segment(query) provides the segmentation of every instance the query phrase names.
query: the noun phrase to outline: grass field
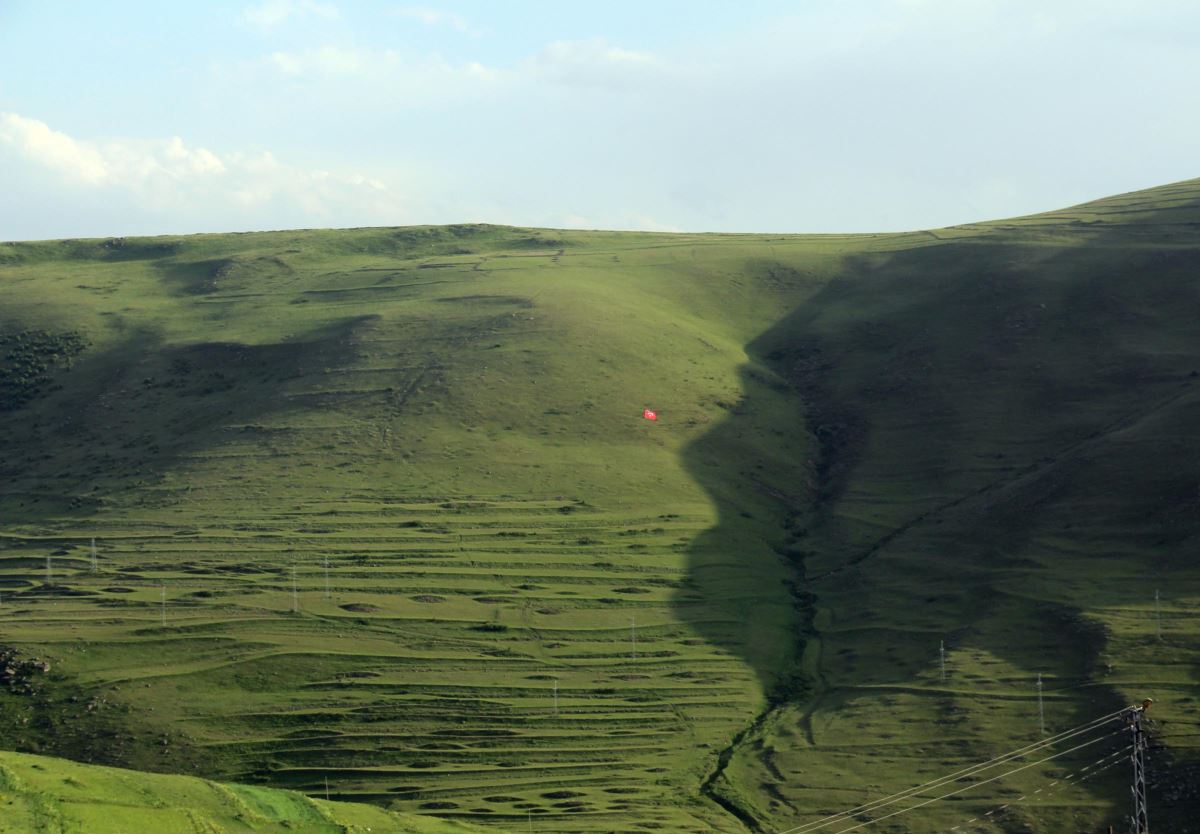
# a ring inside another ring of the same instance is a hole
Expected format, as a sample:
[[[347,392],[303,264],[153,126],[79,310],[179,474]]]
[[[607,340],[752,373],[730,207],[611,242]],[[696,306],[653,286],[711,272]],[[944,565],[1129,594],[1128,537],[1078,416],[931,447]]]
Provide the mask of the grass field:
[[[191,777],[142,773],[19,753],[0,753],[0,832],[7,834],[130,834],[181,831],[209,834],[414,834],[472,834],[480,829],[420,816],[394,814],[372,806],[325,801],[274,789],[211,782]]]
[[[0,244],[0,645],[49,662],[0,691],[5,748],[287,788],[411,812],[541,831],[780,830],[1037,739],[1036,675],[1045,677],[1048,731],[1066,728],[1145,696],[1157,699],[1157,819],[1184,825],[1199,800],[1195,699],[1200,692],[1200,573],[1194,555],[1200,529],[1200,330],[1193,325],[1200,294],[1200,183],[1192,181],[1032,218],[911,234],[840,236],[663,235],[460,226]],[[1044,825],[1095,827],[1119,817],[1126,793],[1115,770],[987,819],[994,830]],[[1059,761],[904,820],[902,830],[943,831],[1053,776]]]

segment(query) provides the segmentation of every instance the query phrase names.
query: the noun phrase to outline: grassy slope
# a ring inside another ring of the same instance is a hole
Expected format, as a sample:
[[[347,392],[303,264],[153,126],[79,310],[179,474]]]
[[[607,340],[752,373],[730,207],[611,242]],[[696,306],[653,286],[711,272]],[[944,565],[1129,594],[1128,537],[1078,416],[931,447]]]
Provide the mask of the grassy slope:
[[[14,745],[155,769],[186,770],[319,792],[327,776],[337,797],[564,831],[741,825],[697,791],[732,738],[758,717],[711,788],[761,826],[783,826],[860,799],[865,788],[895,789],[1033,738],[1031,677],[1046,674],[1051,728],[1074,723],[1153,688],[1177,774],[1185,774],[1196,731],[1185,715],[1196,694],[1196,532],[1195,305],[1200,188],[1193,182],[1031,219],[906,235],[792,237],[543,232],[485,227],[278,233],[0,246],[0,326],[6,331],[80,332],[88,343],[69,371],[49,360],[68,343],[26,336],[45,357],[47,384],[7,379],[38,394],[0,423],[4,484],[0,488],[0,643],[53,658],[34,695],[0,695]],[[1087,785],[1022,813],[1089,824],[1112,813],[1104,789]],[[960,823],[977,805],[965,802],[914,827]],[[1164,591],[1164,640],[1152,640],[1154,588]],[[937,640],[949,646],[949,680],[937,679]],[[88,568],[89,537],[97,536],[100,571]],[[661,411],[657,425],[639,420],[643,405]]]
[[[1196,706],[1200,637],[1195,625],[1200,577],[1195,555],[1200,529],[1200,334],[1193,315],[1200,297],[1200,184],[1194,181],[1027,219],[938,232],[928,244],[868,255],[755,344],[776,355],[811,401],[810,425],[825,443],[818,513],[792,537],[816,602],[809,661],[817,685],[814,699],[773,712],[762,731],[742,748],[730,769],[768,822],[788,822],[859,801],[861,784],[899,789],[1039,737],[1034,683],[1039,672],[1046,680],[1047,729],[1054,733],[1148,695],[1158,701],[1158,785],[1152,800],[1161,823],[1184,831],[1199,800]],[[1085,830],[1125,812],[1125,765],[1093,780],[1089,791],[1068,790],[1012,802],[1114,749],[1103,743],[1061,763],[980,790],[981,801],[922,811],[922,825],[952,825],[1008,802],[1003,826]],[[1112,797],[1116,807],[1096,819],[1094,800]],[[937,644],[947,645],[947,678],[941,681]],[[1159,641],[1155,590],[1163,592]]]
[[[770,543],[778,538],[778,510],[746,479],[729,481],[739,507],[736,553],[697,540],[718,521],[718,505],[690,476],[681,454],[738,403],[745,344],[809,289],[806,284],[757,287],[743,275],[747,258],[767,258],[775,245],[813,257],[805,242],[580,233],[557,239],[519,229],[460,228],[289,233],[141,241],[28,244],[7,247],[3,307],[11,329],[81,330],[91,345],[45,394],[4,422],[5,641],[54,658],[54,676],[40,705],[14,698],[10,714],[30,721],[13,742],[138,766],[203,772],[318,791],[328,776],[336,796],[446,813],[573,826],[736,824],[695,792],[720,746],[761,707],[761,679],[791,655],[791,605]],[[761,457],[766,478],[785,482],[806,448],[803,435],[785,441],[787,461],[769,460],[778,440],[766,434],[744,437],[709,455],[718,471]],[[797,398],[778,381],[759,384],[762,420],[781,424],[793,418]],[[88,571],[88,539],[97,535],[101,571]],[[643,405],[661,410],[657,425],[641,420]],[[82,715],[82,703],[99,696],[102,707]],[[167,627],[160,626],[162,586],[167,596]],[[299,613],[291,614],[294,565]],[[56,556],[46,588],[44,557]]]
[[[469,826],[418,816],[396,814],[371,806],[318,800],[295,793],[267,788],[217,783],[186,776],[149,774],[72,762],[43,756],[0,752],[0,832],[7,834],[138,834],[181,831],[220,834],[291,832],[299,834],[469,834],[479,830]]]

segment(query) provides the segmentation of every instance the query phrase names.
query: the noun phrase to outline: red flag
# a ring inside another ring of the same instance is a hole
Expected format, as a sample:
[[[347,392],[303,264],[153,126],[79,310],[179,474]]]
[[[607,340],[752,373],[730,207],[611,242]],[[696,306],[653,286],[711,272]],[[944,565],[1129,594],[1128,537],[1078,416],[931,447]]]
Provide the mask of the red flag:
[[[648,409],[644,409],[643,413],[643,417],[648,420],[655,421],[659,418],[655,411]]]

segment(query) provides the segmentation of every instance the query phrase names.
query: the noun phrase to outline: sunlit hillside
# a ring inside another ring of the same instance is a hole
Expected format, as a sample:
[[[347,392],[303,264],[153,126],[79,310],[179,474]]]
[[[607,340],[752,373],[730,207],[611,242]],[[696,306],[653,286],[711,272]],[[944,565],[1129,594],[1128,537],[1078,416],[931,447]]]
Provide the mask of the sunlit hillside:
[[[94,762],[279,787],[392,809],[535,831],[780,831],[1041,739],[1035,679],[1043,677],[1046,733],[1061,731],[1145,697],[1155,698],[1154,804],[1164,825],[1200,804],[1196,721],[1200,537],[1200,180],[1028,218],[898,235],[680,235],[453,226],[0,243],[0,642],[14,671],[0,685],[0,747]],[[1112,740],[873,829],[940,832],[1005,803],[1004,830],[1097,830],[1126,812],[1122,769],[1025,801],[1042,784],[1119,749]]]

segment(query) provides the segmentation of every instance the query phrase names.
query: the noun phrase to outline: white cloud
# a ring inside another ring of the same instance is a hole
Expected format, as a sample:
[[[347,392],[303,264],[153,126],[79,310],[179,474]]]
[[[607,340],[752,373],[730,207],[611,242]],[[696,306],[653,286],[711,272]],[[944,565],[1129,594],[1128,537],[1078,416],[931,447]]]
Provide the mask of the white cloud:
[[[269,151],[256,154],[235,154],[229,157],[236,173],[229,193],[233,201],[241,207],[250,209],[267,208],[280,200],[292,202],[309,215],[321,218],[330,216],[331,210],[350,199],[377,198],[388,193],[385,183],[357,174],[342,175],[319,169],[304,170],[281,163]]]
[[[391,49],[332,45],[300,50],[274,52],[259,61],[276,73],[291,78],[320,78],[333,79],[350,77],[387,83],[389,90],[415,95],[418,101],[468,91],[475,82],[493,83],[503,81],[518,85],[556,84],[570,86],[629,88],[643,83],[651,76],[663,76],[673,67],[652,53],[631,50],[611,44],[602,39],[552,42],[538,52],[508,67],[487,66],[478,62],[452,63],[436,53],[410,54]]]
[[[20,155],[53,171],[67,180],[86,185],[101,185],[110,179],[110,171],[106,160],[95,148],[78,142],[65,134],[53,130],[43,122],[25,118],[13,113],[0,113],[0,141],[16,149]]]
[[[366,74],[395,64],[398,59],[398,54],[390,50],[374,50],[334,46],[324,46],[314,49],[289,52],[274,52],[269,57],[269,63],[282,74],[289,76],[349,76]]]
[[[243,10],[242,18],[245,22],[263,29],[272,29],[290,20],[311,17],[326,19],[336,19],[340,17],[339,9],[332,4],[316,2],[316,0],[264,0],[262,2],[252,5]]]
[[[626,87],[638,84],[650,73],[659,73],[667,68],[666,63],[654,54],[626,49],[609,43],[601,38],[584,40],[552,42],[535,55],[523,62],[522,67],[525,71],[542,79],[573,86]]]
[[[350,79],[356,82],[355,93],[361,95],[368,89],[396,105],[411,106],[435,102],[440,103],[488,91],[497,83],[514,77],[511,71],[487,66],[477,62],[453,63],[438,55],[409,55],[395,50],[348,46],[326,45],[318,48],[290,51],[278,51],[234,71],[240,78],[248,78],[257,69],[266,68],[274,75],[296,80],[327,81],[336,89]]]
[[[174,180],[182,180],[224,173],[227,167],[215,154],[204,148],[188,148],[178,136],[158,142],[118,141],[101,144],[79,140],[51,128],[43,122],[13,113],[0,113],[0,143],[14,150],[20,158],[54,172],[65,184],[90,188],[113,186],[135,187],[162,177]]]
[[[473,37],[480,37],[481,32],[473,27],[466,18],[459,14],[452,12],[444,11],[422,6],[403,6],[394,10],[397,16],[417,21],[427,26],[436,27],[445,27]]]
[[[179,137],[173,137],[167,142],[164,152],[165,158],[177,165],[186,173],[197,174],[219,173],[225,170],[225,166],[216,155],[204,148],[193,150],[188,149]]]
[[[243,224],[257,217],[292,216],[293,222],[354,214],[381,222],[395,222],[403,212],[400,199],[382,181],[359,174],[303,168],[283,163],[269,152],[233,152],[222,156],[204,148],[188,146],[180,137],[158,140],[125,139],[103,142],[84,141],[54,130],[43,122],[11,113],[0,113],[0,160],[9,155],[18,164],[13,167],[27,180],[37,180],[39,172],[52,172],[58,186],[67,188],[66,194],[111,196],[115,201],[126,200],[139,209],[194,214],[199,209],[218,215],[233,210]]]

